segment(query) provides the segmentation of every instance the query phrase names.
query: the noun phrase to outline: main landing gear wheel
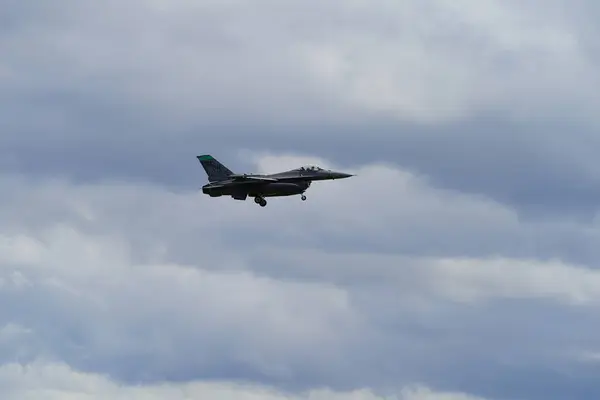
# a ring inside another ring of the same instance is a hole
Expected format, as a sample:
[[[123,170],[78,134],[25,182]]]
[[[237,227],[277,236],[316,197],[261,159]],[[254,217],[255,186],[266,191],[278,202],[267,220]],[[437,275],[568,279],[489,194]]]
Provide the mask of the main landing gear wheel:
[[[267,205],[267,201],[263,198],[259,197],[255,197],[254,199],[255,203],[259,204],[261,207],[265,207]]]
[[[304,201],[308,198],[303,194],[301,196],[301,200]]]

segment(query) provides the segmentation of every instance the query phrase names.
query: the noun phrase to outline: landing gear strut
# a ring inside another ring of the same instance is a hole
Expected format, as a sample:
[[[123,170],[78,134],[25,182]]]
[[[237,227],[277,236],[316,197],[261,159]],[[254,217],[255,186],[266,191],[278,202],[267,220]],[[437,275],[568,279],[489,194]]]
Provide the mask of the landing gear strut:
[[[306,195],[302,194],[301,196],[301,200],[304,201],[307,199]]]
[[[265,207],[267,205],[267,201],[263,198],[259,196],[258,196],[254,198],[255,203],[259,204],[261,207]]]

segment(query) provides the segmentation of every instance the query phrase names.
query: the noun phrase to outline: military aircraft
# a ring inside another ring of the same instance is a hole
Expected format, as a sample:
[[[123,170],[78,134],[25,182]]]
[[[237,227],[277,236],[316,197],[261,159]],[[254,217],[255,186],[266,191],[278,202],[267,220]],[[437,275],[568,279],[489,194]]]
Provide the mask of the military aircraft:
[[[302,200],[306,200],[305,192],[311,185],[312,181],[341,179],[350,177],[355,175],[321,168],[317,166],[307,166],[272,174],[235,174],[212,156],[207,154],[197,156],[207,175],[209,183],[202,187],[202,192],[212,197],[229,196],[237,200],[244,200],[248,197],[253,197],[255,202],[264,208],[267,204],[265,197],[272,197],[300,195]]]

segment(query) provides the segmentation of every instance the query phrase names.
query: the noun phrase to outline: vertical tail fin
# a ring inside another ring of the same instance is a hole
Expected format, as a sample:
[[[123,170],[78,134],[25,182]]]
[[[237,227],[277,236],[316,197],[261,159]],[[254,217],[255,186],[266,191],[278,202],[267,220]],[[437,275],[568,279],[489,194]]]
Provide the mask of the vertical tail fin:
[[[208,177],[209,182],[217,181],[226,179],[234,173],[210,155],[201,155],[197,157],[204,169]]]

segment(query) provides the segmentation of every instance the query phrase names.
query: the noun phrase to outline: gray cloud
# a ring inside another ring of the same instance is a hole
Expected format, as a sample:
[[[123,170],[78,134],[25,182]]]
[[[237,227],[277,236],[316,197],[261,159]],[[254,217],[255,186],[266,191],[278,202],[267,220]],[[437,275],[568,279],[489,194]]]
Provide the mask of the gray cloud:
[[[485,194],[515,206],[523,213],[594,213],[598,199],[598,167],[595,155],[596,65],[591,19],[596,3],[584,2],[566,7],[564,2],[483,2],[477,5],[437,1],[367,4],[341,2],[324,5],[295,4],[284,7],[271,2],[205,2],[194,5],[179,1],[167,5],[134,1],[92,5],[64,0],[63,6],[40,10],[15,4],[10,7],[11,22],[0,42],[3,54],[2,71],[3,168],[39,174],[60,174],[84,181],[112,178],[133,178],[187,187],[200,180],[192,170],[195,153],[211,152],[231,160],[240,148],[313,152],[347,165],[384,159],[429,174],[439,185]]]
[[[419,383],[445,392],[478,394],[487,398],[597,398],[593,355],[599,350],[596,315],[600,294],[597,206],[598,192],[595,29],[597,3],[462,1],[296,3],[228,1],[176,2],[107,1],[99,5],[66,0],[55,6],[33,8],[21,2],[7,3],[0,22],[0,167],[0,219],[0,379],[12,380],[15,398],[56,390],[56,383],[39,375],[44,371],[74,383],[65,394],[92,383],[95,396],[173,397],[180,389],[200,398],[212,393],[238,397],[255,391],[233,388],[229,382],[248,381],[297,393],[325,386],[339,392],[367,388],[355,397],[401,392],[400,399],[439,398],[433,393],[405,389]],[[196,192],[206,177],[193,156],[210,152],[236,170],[274,171],[313,161],[359,172],[353,179],[312,186],[306,203],[273,199],[265,209],[227,199],[209,199]],[[197,387],[207,380],[226,380],[225,387]],[[25,373],[12,363],[31,363]],[[334,394],[313,392],[310,400]]]
[[[599,347],[594,316],[600,297],[600,277],[594,269],[553,261],[535,261],[539,257],[513,255],[512,237],[536,232],[542,242],[562,229],[560,225],[522,226],[511,210],[485,199],[439,190],[403,172],[372,166],[359,171],[358,179],[315,185],[300,214],[294,199],[272,200],[266,210],[249,203],[207,198],[195,193],[171,193],[158,186],[104,185],[75,186],[58,182],[32,183],[16,178],[1,181],[13,196],[4,199],[0,259],[2,267],[2,304],[11,304],[2,311],[9,339],[0,348],[0,362],[32,361],[42,355],[51,360],[64,361],[77,370],[106,374],[117,382],[186,382],[201,379],[256,381],[296,392],[325,385],[341,392],[369,386],[378,393],[392,393],[419,381],[443,390],[477,394],[490,398],[552,398],[543,391],[545,377],[552,376],[557,387],[553,395],[559,398],[570,390],[598,390],[587,377],[595,367],[573,356]],[[390,195],[380,197],[370,208],[359,205],[368,189],[359,179],[391,181]],[[289,157],[262,157],[256,170],[314,161]],[[476,250],[486,234],[498,254],[509,258],[496,260],[494,253],[476,252],[468,259],[452,249]],[[435,233],[463,238],[448,251],[435,255]],[[396,250],[381,254],[376,241],[392,236]],[[406,249],[415,238],[400,231],[423,232],[417,253]],[[374,240],[351,252],[350,247],[370,237]],[[356,199],[345,196],[346,191],[358,193]],[[525,386],[523,374],[534,377]]]

